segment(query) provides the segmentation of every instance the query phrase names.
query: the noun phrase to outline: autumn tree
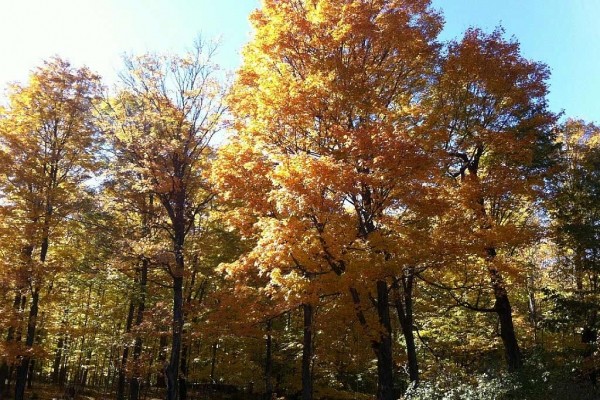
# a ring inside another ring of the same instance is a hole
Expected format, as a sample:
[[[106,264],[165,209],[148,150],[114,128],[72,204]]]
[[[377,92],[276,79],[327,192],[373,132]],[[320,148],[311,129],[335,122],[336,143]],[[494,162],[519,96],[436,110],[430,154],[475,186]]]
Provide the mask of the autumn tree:
[[[423,116],[419,104],[434,68],[438,46],[435,39],[441,28],[440,16],[430,9],[428,1],[383,1],[368,2],[361,1],[264,1],[262,9],[251,16],[256,31],[254,39],[244,50],[244,62],[230,100],[243,146],[251,146],[256,157],[249,163],[239,165],[243,168],[255,166],[256,180],[267,179],[266,197],[276,212],[263,216],[259,243],[264,250],[273,248],[275,252],[280,271],[296,267],[296,274],[307,279],[314,273],[317,282],[328,282],[334,286],[321,292],[342,291],[364,329],[370,332],[370,344],[378,360],[379,399],[393,398],[393,358],[388,294],[394,275],[402,269],[398,255],[393,253],[391,226],[403,210],[411,209],[420,197],[431,161],[417,132]],[[376,298],[377,318],[366,317],[368,298]],[[246,189],[257,184],[240,182],[233,173],[228,185]],[[274,268],[267,259],[261,258],[261,268]],[[313,284],[306,281],[306,292],[314,293]],[[325,278],[324,273],[330,273],[342,279]]]
[[[194,50],[182,57],[172,56],[148,55],[126,58],[126,70],[123,74],[119,93],[108,102],[106,115],[111,145],[120,169],[119,178],[134,182],[133,189],[140,193],[152,194],[161,205],[167,217],[161,227],[171,242],[171,260],[166,260],[167,270],[172,279],[173,291],[173,312],[171,354],[166,372],[169,399],[185,398],[186,378],[180,371],[183,321],[183,301],[184,281],[188,273],[186,266],[186,238],[197,222],[197,217],[204,212],[213,195],[205,180],[204,172],[207,167],[210,152],[209,141],[223,126],[222,116],[225,110],[222,100],[223,89],[218,80],[217,68],[210,60],[215,50],[212,45],[198,43]]]
[[[487,270],[492,298],[491,306],[483,306],[480,286],[476,291],[477,303],[466,301],[461,304],[475,311],[496,313],[499,320],[501,337],[509,370],[518,370],[522,365],[522,358],[513,322],[513,313],[509,297],[509,283],[506,276],[514,269],[510,256],[515,249],[527,244],[534,238],[534,225],[530,223],[531,207],[543,186],[542,178],[547,164],[544,160],[548,150],[552,150],[552,130],[556,117],[548,110],[546,102],[548,69],[545,65],[525,59],[520,53],[519,45],[516,41],[503,39],[500,28],[489,35],[475,28],[467,31],[461,41],[451,42],[441,62],[435,85],[429,130],[437,137],[437,144],[446,154],[441,157],[441,164],[449,178],[450,191],[447,196],[455,203],[454,210],[458,209],[462,212],[449,218],[463,227],[462,232],[452,238],[465,239],[462,252],[475,257],[463,257],[464,268],[476,271],[480,268]]]
[[[22,355],[17,371],[16,399],[23,399],[38,322],[41,292],[51,271],[48,258],[51,241],[55,239],[57,226],[75,210],[84,191],[84,182],[97,167],[95,151],[98,141],[98,132],[93,122],[92,111],[100,93],[99,77],[85,68],[76,69],[64,60],[55,57],[31,73],[28,85],[13,85],[10,90],[8,107],[2,111],[3,117],[0,123],[0,136],[3,165],[2,191],[5,203],[12,207],[11,219],[19,233],[19,252],[12,255],[15,274],[23,276],[23,280],[18,285],[16,295],[24,299],[29,294],[29,312],[27,324],[25,344],[26,353]]]

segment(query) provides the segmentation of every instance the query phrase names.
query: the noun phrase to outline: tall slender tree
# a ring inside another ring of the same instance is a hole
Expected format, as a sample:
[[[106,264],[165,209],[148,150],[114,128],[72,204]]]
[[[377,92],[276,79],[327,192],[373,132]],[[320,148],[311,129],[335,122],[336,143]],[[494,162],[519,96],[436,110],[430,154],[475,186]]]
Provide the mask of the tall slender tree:
[[[204,212],[213,196],[205,178],[210,152],[209,143],[212,137],[223,128],[224,94],[215,65],[211,60],[216,47],[199,41],[193,50],[182,57],[150,55],[126,59],[126,70],[122,75],[122,84],[119,93],[107,103],[106,115],[111,145],[115,153],[119,169],[119,177],[134,182],[133,189],[141,193],[151,193],[162,206],[166,216],[165,223],[161,226],[171,242],[171,258],[165,264],[173,286],[173,312],[171,354],[166,371],[168,400],[184,399],[186,391],[186,377],[180,373],[183,322],[183,304],[184,282],[187,274],[186,263],[186,237],[196,223],[198,215]]]

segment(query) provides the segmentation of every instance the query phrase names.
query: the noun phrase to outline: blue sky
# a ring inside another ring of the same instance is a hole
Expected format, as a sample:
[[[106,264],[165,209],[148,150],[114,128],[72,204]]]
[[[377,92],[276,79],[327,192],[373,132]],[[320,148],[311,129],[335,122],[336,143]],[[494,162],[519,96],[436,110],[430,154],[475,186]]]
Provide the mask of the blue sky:
[[[600,32],[600,0],[433,0],[434,6],[443,10],[446,22],[443,38],[457,37],[469,26],[478,26],[488,31],[500,24],[504,27],[508,36],[515,36],[520,42],[523,55],[527,58],[544,62],[550,66],[552,73],[549,100],[551,108],[557,112],[564,109],[566,116],[600,122]]]
[[[85,64],[105,77],[108,82],[113,81],[121,64],[120,57],[124,52],[137,53],[148,51],[180,51],[190,46],[200,32],[207,37],[222,37],[218,60],[224,67],[233,69],[239,64],[241,47],[251,37],[247,15],[260,4],[258,0],[0,0],[0,55],[0,84],[3,88],[7,82],[26,79],[28,71],[53,54],[57,54],[77,64]],[[508,36],[514,35],[521,43],[523,54],[528,58],[547,63],[552,69],[550,105],[554,111],[565,110],[565,115],[600,122],[600,102],[596,99],[600,91],[600,0],[433,0],[434,7],[442,10],[447,21],[442,39],[457,37],[469,26],[478,26],[490,31],[500,24],[505,28]]]

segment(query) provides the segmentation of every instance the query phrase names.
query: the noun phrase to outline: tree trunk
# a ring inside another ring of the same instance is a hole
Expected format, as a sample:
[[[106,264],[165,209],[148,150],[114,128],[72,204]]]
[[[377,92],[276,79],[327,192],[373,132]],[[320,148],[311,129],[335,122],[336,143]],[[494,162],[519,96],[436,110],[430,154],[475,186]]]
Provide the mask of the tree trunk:
[[[167,400],[177,400],[179,397],[179,384],[185,384],[185,377],[180,377],[179,373],[182,339],[182,334],[183,320],[182,316],[183,304],[183,256],[180,248],[177,258],[181,259],[181,266],[178,265],[178,271],[181,275],[178,274],[173,277],[173,312],[172,339],[170,361],[166,371],[167,383]]]
[[[16,342],[20,342],[22,341],[23,329],[23,319],[22,315],[24,315],[24,313],[27,303],[27,296],[25,295],[21,295],[19,309],[18,309],[20,317],[19,318],[20,322],[16,330],[15,339]]]
[[[313,322],[314,310],[312,305],[308,304],[302,304],[304,321],[303,330],[303,342],[302,365],[302,400],[312,400],[313,394],[312,370],[311,370],[313,354]]]
[[[379,328],[379,340],[371,340],[371,346],[377,358],[378,379],[377,400],[394,400],[393,387],[393,366],[391,336],[391,324],[389,314],[389,301],[387,287],[387,283],[381,280],[377,282],[377,293],[378,297],[377,306],[380,327]],[[362,308],[359,293],[356,288],[350,287],[349,290],[356,310],[356,314],[360,324],[369,335],[371,330],[368,324]]]
[[[40,283],[38,282],[33,289],[30,310],[28,320],[26,339],[26,350],[31,349],[35,341],[36,334],[37,320],[39,309],[39,305]],[[15,388],[15,400],[23,400],[26,386],[28,379],[29,367],[31,360],[31,356],[27,355],[21,359],[21,364],[17,367],[17,372]],[[41,243],[39,260],[42,265],[45,263],[49,246],[49,220],[52,214],[52,206],[49,201],[46,205],[45,221],[43,231],[43,235]],[[33,246],[28,246],[24,252],[25,262],[30,264],[33,251]]]
[[[184,377],[183,382],[180,378],[179,393],[180,399],[186,399],[187,395],[187,386],[185,383],[185,378],[188,374],[188,353],[189,349],[187,344],[183,344],[182,348],[181,357],[180,373],[180,377]]]
[[[140,291],[137,313],[135,321],[135,326],[138,327],[143,323],[143,314],[145,310],[146,287],[147,283],[148,264],[150,263],[145,258],[142,263],[140,274],[140,283],[139,281]],[[130,381],[130,400],[139,400],[140,384],[141,376],[136,372]],[[134,365],[136,368],[142,351],[142,340],[141,335],[138,331],[134,345],[133,358]]]
[[[59,382],[59,373],[61,364],[63,348],[64,344],[64,334],[61,334],[58,341],[57,347],[55,353],[53,365],[53,369],[52,380],[54,384],[58,384]]]
[[[375,347],[375,351],[377,356],[378,382],[377,399],[382,400],[394,400],[393,385],[393,367],[392,350],[391,323],[389,313],[389,306],[388,287],[386,281],[382,280],[377,280],[377,309],[380,326],[380,337]]]
[[[115,348],[115,344],[111,345],[110,352],[108,358],[108,371],[106,379],[105,387],[109,390],[112,390],[113,382],[112,384],[113,376],[113,368],[110,367],[113,365],[116,351]]]
[[[125,397],[125,392],[126,370],[129,353],[129,346],[126,344],[123,349],[119,371],[118,378],[116,398],[118,400],[123,400]],[[135,306],[133,300],[130,303],[126,322],[125,333],[128,334],[130,333],[135,310]]]
[[[6,397],[7,383],[9,376],[9,368],[8,364],[4,358],[3,361],[1,365],[0,366],[0,399],[2,399]]]
[[[31,359],[33,360],[30,360],[28,375],[27,380],[27,387],[28,389],[32,389],[33,385],[33,380],[35,369],[36,364],[35,359]]]
[[[272,329],[272,319],[268,319],[266,327],[266,344],[265,367],[264,375],[265,383],[265,400],[271,400],[273,392],[272,379],[272,337],[271,333]]]
[[[35,333],[38,313],[39,297],[39,287],[36,287],[33,292],[32,295],[31,305],[29,314],[26,338],[26,348],[31,349],[34,343]],[[25,391],[31,358],[28,354],[21,359],[21,364],[17,367],[17,372],[15,388],[15,400],[23,400]]]
[[[413,315],[413,300],[412,296],[414,285],[414,277],[412,269],[407,276],[403,274],[401,281],[396,278],[393,285],[395,305],[400,325],[402,330],[406,345],[408,364],[409,378],[412,385],[417,386],[419,382],[419,375],[418,362],[413,327],[414,316]],[[404,296],[400,294],[400,284],[401,282]]]
[[[28,318],[26,338],[26,348],[29,349],[33,345],[35,338],[35,331],[37,320],[39,297],[39,286],[36,286],[33,291],[31,304]],[[23,400],[30,358],[29,356],[23,356],[21,360],[21,364],[17,366],[16,380],[15,385],[15,400]],[[31,244],[23,248],[21,254],[23,264],[28,265],[32,264],[32,256],[34,248]],[[41,261],[44,262],[48,246],[48,239],[42,241]],[[20,299],[19,312],[25,311],[26,301],[26,296],[21,294]],[[22,329],[20,326],[16,333],[16,341],[20,343],[22,335]],[[12,374],[12,366],[9,372],[9,377],[7,385],[9,385]]]
[[[0,395],[3,399],[8,389],[10,378],[10,370],[7,358],[2,358],[2,363],[0,366]],[[22,295],[18,290],[14,297],[13,308],[14,312],[18,312],[20,307]],[[15,333],[15,327],[11,325],[8,329],[6,341],[7,343],[11,343],[14,339]]]
[[[513,372],[519,370],[523,365],[522,357],[516,336],[513,323],[511,306],[507,294],[505,293],[502,295],[496,297],[495,308],[500,320],[500,334],[504,345],[506,358],[509,372]]]
[[[407,349],[408,364],[409,374],[409,378],[411,382],[415,386],[417,386],[419,382],[419,374],[418,361],[414,335],[412,327],[408,327],[408,321],[405,327],[402,328],[406,343]]]
[[[161,369],[157,376],[157,380],[156,387],[161,388],[166,387],[166,375],[165,373],[166,369],[162,367],[166,364],[167,355],[165,349],[168,344],[168,338],[166,334],[161,334],[159,342],[159,358],[158,356],[159,365]]]
[[[189,364],[188,360],[191,344],[185,328],[182,328],[182,350],[181,354],[180,377],[183,378],[183,383],[180,383],[179,390],[180,399],[185,400],[187,397],[187,386],[185,382],[189,372]],[[191,307],[192,297],[192,293],[194,289],[196,276],[197,272],[194,268],[188,286],[189,289],[185,299],[185,306],[182,311],[182,320],[187,320],[187,310]],[[196,256],[192,262],[195,267],[197,264],[197,257]],[[184,339],[186,343],[183,343]]]
[[[505,286],[501,274],[491,263],[497,254],[494,248],[487,248],[487,255],[488,269],[495,298],[495,303],[494,308],[499,318],[500,324],[500,334],[504,347],[507,366],[509,372],[514,372],[520,369],[523,365],[522,357],[516,336],[512,316],[512,310]]]

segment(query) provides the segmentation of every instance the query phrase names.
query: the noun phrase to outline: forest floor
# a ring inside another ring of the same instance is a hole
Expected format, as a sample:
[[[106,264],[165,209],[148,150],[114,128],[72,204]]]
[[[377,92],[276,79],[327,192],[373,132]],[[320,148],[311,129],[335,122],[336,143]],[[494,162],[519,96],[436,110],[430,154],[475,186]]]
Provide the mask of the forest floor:
[[[111,391],[104,391],[92,388],[87,388],[73,392],[67,388],[61,388],[55,385],[43,384],[35,384],[33,388],[26,390],[25,399],[30,400],[115,400],[116,394]],[[188,393],[188,400],[216,400],[259,399],[261,395],[246,393],[223,393],[191,390]],[[163,391],[155,389],[142,394],[141,400],[161,400],[165,398]],[[14,397],[12,392],[11,395],[7,397],[0,396],[0,400],[12,400]]]

